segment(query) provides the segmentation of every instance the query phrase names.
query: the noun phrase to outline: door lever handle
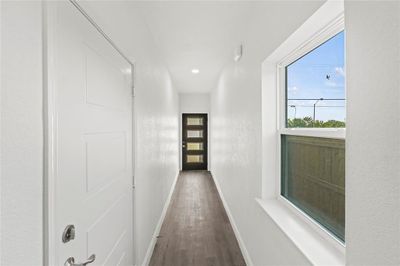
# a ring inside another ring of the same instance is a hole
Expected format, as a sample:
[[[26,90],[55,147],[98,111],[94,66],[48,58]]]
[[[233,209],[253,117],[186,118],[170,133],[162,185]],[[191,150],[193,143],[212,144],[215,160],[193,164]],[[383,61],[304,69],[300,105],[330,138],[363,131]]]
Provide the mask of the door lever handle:
[[[85,262],[81,263],[75,263],[75,261],[74,257],[72,257],[68,258],[66,262],[65,261],[64,266],[86,266],[86,265],[91,263],[95,261],[96,257],[95,254],[92,254]]]

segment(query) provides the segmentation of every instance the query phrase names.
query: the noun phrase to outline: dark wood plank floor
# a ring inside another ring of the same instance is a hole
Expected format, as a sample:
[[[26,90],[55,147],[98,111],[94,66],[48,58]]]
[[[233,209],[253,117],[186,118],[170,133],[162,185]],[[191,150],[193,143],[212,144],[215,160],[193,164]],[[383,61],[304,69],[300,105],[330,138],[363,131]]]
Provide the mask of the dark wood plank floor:
[[[209,266],[215,265],[240,266],[245,265],[245,262],[236,239],[232,228],[210,173],[206,171],[187,171],[181,173],[178,179],[176,187],[156,244],[150,263],[151,266]]]

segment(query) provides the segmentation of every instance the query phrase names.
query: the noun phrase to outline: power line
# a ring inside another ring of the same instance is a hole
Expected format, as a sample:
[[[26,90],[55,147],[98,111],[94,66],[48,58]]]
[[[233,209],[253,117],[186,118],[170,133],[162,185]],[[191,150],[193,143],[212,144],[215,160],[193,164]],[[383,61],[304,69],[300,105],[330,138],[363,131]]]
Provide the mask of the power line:
[[[345,99],[336,99],[332,98],[328,99],[324,98],[309,98],[299,99],[301,98],[297,99],[296,98],[294,99],[287,99],[288,101],[293,100],[318,100],[322,99],[324,101],[332,101],[347,100]]]
[[[309,105],[292,105],[289,107],[315,107],[312,105],[313,106]],[[323,108],[330,107],[336,107],[345,108],[345,106],[330,106],[324,105],[326,106],[316,106],[317,108],[321,108],[325,107]]]

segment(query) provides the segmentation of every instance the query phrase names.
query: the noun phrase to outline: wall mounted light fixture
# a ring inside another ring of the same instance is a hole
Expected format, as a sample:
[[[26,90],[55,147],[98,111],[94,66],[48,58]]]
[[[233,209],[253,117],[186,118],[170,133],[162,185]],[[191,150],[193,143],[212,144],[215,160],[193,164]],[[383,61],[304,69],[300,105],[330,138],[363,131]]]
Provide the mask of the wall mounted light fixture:
[[[240,60],[243,54],[243,46],[242,44],[240,45],[236,48],[235,47],[234,54],[234,61],[236,61],[236,62]]]

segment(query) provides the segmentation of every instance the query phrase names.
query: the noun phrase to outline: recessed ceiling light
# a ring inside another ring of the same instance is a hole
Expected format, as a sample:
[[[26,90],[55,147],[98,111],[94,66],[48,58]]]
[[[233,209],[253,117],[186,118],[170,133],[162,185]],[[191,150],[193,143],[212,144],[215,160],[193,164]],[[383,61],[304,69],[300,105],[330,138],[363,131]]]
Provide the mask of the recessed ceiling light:
[[[199,69],[192,69],[191,73],[192,72],[194,74],[198,74],[199,73]]]

